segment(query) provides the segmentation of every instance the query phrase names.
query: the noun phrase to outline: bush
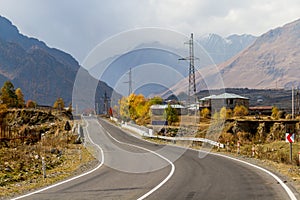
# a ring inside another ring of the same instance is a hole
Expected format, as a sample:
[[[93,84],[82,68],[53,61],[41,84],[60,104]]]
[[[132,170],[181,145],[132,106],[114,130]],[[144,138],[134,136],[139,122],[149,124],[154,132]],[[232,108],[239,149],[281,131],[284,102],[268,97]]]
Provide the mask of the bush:
[[[203,108],[205,109],[202,109],[200,113],[201,117],[206,118],[208,118],[210,114],[210,110],[207,108]]]
[[[230,109],[226,109],[226,107],[222,107],[220,111],[220,118],[223,119],[227,119],[232,117],[232,110]]]
[[[226,107],[222,107],[220,111],[220,118],[222,119],[226,119]]]
[[[271,117],[274,119],[279,119],[279,110],[275,105],[272,109],[272,112]]]
[[[30,100],[28,100],[26,104],[26,107],[29,108],[35,108],[36,107],[36,103],[34,101]]]
[[[236,105],[234,109],[233,113],[234,111],[234,116],[238,116],[240,117],[248,115],[248,113],[249,113],[247,108],[245,106],[241,105],[237,105],[237,107]]]

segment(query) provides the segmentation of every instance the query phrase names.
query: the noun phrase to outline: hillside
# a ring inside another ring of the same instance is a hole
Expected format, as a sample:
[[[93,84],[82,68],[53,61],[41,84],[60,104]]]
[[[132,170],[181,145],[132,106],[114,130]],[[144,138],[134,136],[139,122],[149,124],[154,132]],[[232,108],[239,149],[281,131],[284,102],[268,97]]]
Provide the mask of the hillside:
[[[288,88],[300,86],[300,82],[299,78],[300,68],[300,19],[284,26],[269,31],[258,38],[251,46],[229,61],[219,65],[219,68],[224,80],[226,87],[237,87],[260,88]]]
[[[217,68],[209,66],[202,68],[200,73],[196,74],[196,79],[197,91],[206,90],[209,85],[209,89],[230,88],[242,88],[265,89],[291,89],[293,85],[295,89],[300,86],[300,78],[299,80],[300,69],[300,19],[284,26],[269,31],[256,39],[253,44],[230,59],[218,65]],[[185,79],[173,86],[171,89],[175,94],[179,94],[182,92],[186,92],[188,87],[188,81]],[[216,81],[221,74],[222,81]]]
[[[0,16],[0,85],[3,85],[4,81],[11,80],[17,89],[19,86],[22,90],[26,99],[31,99],[35,101],[39,104],[48,105],[52,105],[58,97],[62,97],[65,101],[67,106],[72,100],[72,94],[74,81],[78,70],[81,69],[85,72],[85,79],[93,79],[79,64],[71,55],[57,49],[48,47],[45,43],[34,38],[30,38],[21,34],[15,26],[8,20]],[[99,89],[97,98],[99,99],[104,96],[105,91],[109,96],[112,92],[112,89],[102,82],[99,82]]]

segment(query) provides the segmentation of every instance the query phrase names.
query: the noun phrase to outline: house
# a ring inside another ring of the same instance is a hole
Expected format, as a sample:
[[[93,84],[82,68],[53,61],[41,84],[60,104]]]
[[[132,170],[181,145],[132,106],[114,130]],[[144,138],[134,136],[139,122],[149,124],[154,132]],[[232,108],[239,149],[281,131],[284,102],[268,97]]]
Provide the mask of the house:
[[[169,106],[166,104],[162,105],[152,105],[150,108],[152,116],[151,117],[151,125],[155,126],[156,128],[153,129],[155,132],[161,129],[162,126],[168,125],[168,123],[165,116],[164,117],[165,109]],[[175,109],[178,115],[187,115],[188,111],[187,108],[181,105],[177,104],[170,104],[171,107]]]
[[[152,105],[150,108],[152,114],[155,115],[163,115],[165,111],[165,109],[169,106],[166,104],[162,105]],[[186,115],[187,113],[187,108],[181,105],[177,104],[172,104],[170,105],[171,107],[176,109],[178,115]]]
[[[222,93],[224,94],[214,95],[213,95],[200,99],[200,109],[208,108],[212,113],[218,112],[220,111],[222,107],[226,107],[228,109],[232,109],[232,110],[238,105],[242,105],[246,107],[247,108],[249,108],[249,98],[241,96],[236,94],[230,93]]]

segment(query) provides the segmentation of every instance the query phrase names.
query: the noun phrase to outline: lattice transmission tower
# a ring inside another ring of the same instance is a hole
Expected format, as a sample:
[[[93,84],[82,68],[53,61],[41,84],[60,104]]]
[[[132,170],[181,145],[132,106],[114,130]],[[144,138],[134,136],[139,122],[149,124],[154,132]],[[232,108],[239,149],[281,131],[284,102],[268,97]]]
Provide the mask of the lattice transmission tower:
[[[189,81],[188,92],[188,96],[194,95],[196,92],[195,74],[195,70],[194,63],[195,59],[194,54],[194,48],[193,37],[193,33],[191,33],[191,36],[188,42],[186,42],[184,43],[189,45],[189,56],[185,58],[181,58],[178,60],[188,60],[189,62]]]

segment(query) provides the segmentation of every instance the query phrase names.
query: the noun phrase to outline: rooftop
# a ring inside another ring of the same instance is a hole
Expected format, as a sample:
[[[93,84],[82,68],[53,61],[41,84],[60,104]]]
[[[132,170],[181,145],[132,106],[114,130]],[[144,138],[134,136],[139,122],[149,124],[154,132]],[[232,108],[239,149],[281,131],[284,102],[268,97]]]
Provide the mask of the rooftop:
[[[154,109],[165,109],[169,106],[166,104],[162,105],[153,105],[149,108]],[[184,109],[185,107],[181,105],[175,104],[173,105],[172,103],[171,107],[173,108],[180,109]]]
[[[203,101],[211,99],[249,99],[249,98],[241,96],[236,94],[230,93],[222,93],[224,94],[217,95],[213,95],[205,97],[199,100],[202,101]]]

